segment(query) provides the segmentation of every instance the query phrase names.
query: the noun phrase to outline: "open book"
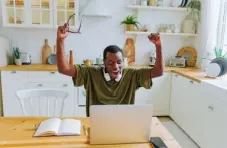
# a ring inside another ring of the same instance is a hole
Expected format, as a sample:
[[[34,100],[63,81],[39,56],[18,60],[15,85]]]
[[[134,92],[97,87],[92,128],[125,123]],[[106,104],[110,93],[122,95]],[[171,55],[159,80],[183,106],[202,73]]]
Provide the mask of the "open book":
[[[58,118],[52,118],[41,122],[39,126],[34,135],[35,137],[40,136],[65,136],[80,135],[81,131],[81,122],[80,120],[70,119],[64,119],[62,120]]]

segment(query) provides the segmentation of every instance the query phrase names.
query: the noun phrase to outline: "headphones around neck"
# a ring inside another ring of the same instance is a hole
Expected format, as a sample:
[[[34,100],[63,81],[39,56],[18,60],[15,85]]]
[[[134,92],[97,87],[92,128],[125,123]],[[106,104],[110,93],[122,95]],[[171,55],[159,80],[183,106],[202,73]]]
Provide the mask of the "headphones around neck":
[[[108,72],[106,74],[105,69],[105,67],[103,67],[103,71],[104,77],[106,81],[110,81],[111,79],[111,78]],[[122,71],[117,78],[116,77],[115,81],[118,82],[121,80],[122,76]]]

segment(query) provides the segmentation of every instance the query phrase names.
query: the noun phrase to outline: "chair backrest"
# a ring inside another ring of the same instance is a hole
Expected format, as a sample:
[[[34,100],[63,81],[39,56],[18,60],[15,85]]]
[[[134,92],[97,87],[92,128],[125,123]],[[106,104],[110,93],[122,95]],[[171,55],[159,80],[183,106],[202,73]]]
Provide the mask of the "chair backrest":
[[[64,103],[65,99],[68,97],[68,93],[64,91],[56,89],[29,89],[27,90],[20,90],[16,92],[17,97],[19,98],[23,113],[26,116],[35,116],[54,117],[60,117],[63,115]]]

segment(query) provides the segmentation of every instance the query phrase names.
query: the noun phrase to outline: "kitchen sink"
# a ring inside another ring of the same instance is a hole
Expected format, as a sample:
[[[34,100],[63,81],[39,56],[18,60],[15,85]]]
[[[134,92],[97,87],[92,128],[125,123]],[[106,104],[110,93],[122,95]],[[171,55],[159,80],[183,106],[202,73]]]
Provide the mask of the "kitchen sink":
[[[202,82],[208,83],[215,86],[222,88],[227,90],[227,80],[205,80]]]

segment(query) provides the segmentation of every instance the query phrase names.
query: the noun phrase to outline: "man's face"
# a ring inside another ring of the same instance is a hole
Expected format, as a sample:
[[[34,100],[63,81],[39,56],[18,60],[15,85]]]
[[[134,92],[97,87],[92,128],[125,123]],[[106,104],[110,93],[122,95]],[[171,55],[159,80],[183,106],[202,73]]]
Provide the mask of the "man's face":
[[[113,53],[108,52],[106,56],[106,58],[104,62],[106,68],[109,74],[112,79],[116,79],[120,74],[123,66],[123,56],[121,52]]]

